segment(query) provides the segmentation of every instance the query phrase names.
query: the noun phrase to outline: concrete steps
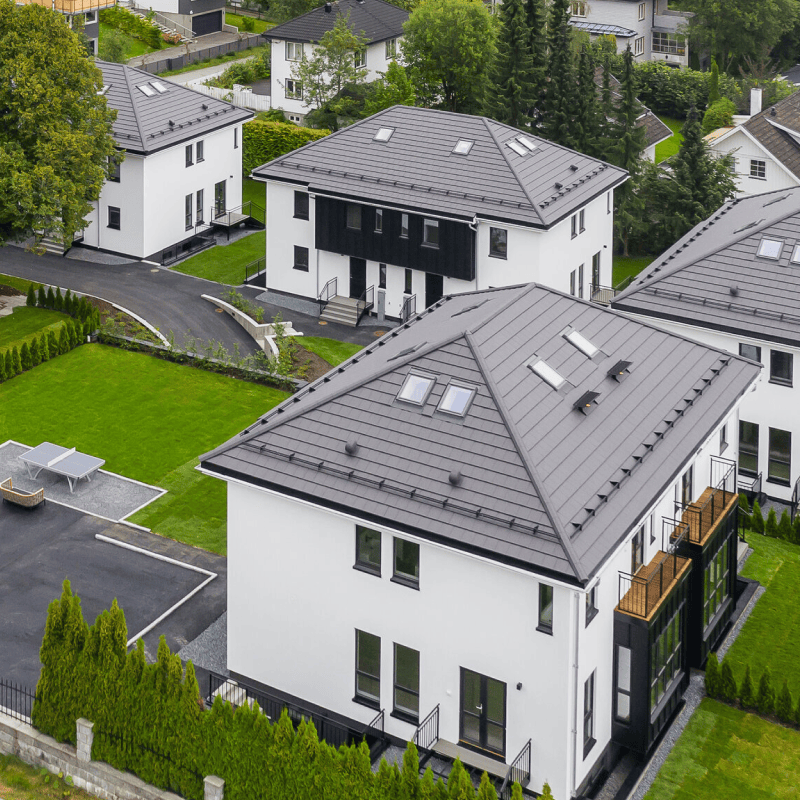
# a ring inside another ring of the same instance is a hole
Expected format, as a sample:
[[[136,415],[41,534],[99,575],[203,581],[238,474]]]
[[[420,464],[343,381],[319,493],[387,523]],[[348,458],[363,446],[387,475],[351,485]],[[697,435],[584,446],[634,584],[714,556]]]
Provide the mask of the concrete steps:
[[[64,245],[63,238],[58,234],[48,233],[43,235],[40,244],[49,253],[62,256],[66,253],[66,249]]]
[[[180,44],[192,41],[181,34],[177,30],[159,22],[157,18],[148,20],[154,25],[160,29],[164,33],[173,34],[178,33],[180,36]],[[148,12],[136,6],[132,0],[125,0],[127,1],[120,4],[136,15],[146,19]]]
[[[335,296],[324,307],[320,315],[320,319],[329,322],[333,322],[353,327],[357,326],[358,318],[357,299]]]

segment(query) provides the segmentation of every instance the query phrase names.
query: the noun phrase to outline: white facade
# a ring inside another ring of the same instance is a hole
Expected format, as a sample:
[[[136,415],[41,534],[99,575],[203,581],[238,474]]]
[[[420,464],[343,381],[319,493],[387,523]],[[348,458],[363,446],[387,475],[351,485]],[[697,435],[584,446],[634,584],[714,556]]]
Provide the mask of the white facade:
[[[618,572],[631,572],[631,540],[643,524],[645,564],[662,548],[662,517],[672,519],[683,472],[694,465],[693,497],[698,498],[709,482],[711,456],[720,455],[721,434],[718,427],[644,514],[584,590],[400,532],[395,536],[420,543],[418,589],[392,581],[393,529],[381,529],[381,576],[355,569],[356,524],[377,525],[232,480],[228,480],[228,669],[239,674],[366,724],[376,711],[355,701],[356,630],[380,636],[380,707],[386,710],[386,732],[407,742],[416,726],[389,713],[393,710],[394,643],[419,652],[419,721],[439,704],[440,740],[458,743],[462,667],[506,684],[506,764],[510,764],[529,738],[532,742],[530,790],[539,791],[547,780],[557,800],[568,800],[587,778],[611,739],[613,676],[614,609],[618,601]],[[539,582],[554,587],[552,634],[538,629]],[[584,756],[584,685],[593,673],[596,693],[590,733],[595,742]],[[736,460],[736,437],[730,433],[738,424],[737,408],[725,419],[730,443],[721,455]],[[587,592],[596,589],[596,615],[587,621]],[[263,564],[274,565],[266,576]]]
[[[317,46],[311,43],[290,42],[275,39],[271,43],[271,66],[270,87],[272,107],[284,111],[291,121],[301,122],[306,114],[316,107],[301,96],[292,74],[292,67],[304,56],[311,59]],[[365,54],[366,82],[377,80],[381,77],[379,73],[385,73],[391,62],[399,56],[402,36],[384,41],[375,42],[367,46]]]
[[[589,299],[592,285],[611,286],[613,233],[613,191],[607,191],[595,198],[548,230],[527,228],[517,224],[477,219],[475,223],[475,279],[470,281],[444,277],[443,293],[448,294],[534,282]],[[336,277],[339,295],[347,296],[350,277],[350,259],[348,255],[319,250],[315,246],[315,199],[310,195],[308,220],[294,217],[294,191],[305,192],[305,188],[277,181],[266,181],[267,227],[266,247],[267,285],[269,289],[313,299],[317,298],[329,280]],[[411,269],[411,291],[406,293],[406,268],[386,263],[386,287],[380,287],[380,262],[367,260],[366,286],[375,288],[377,310],[381,291],[385,316],[399,319],[405,298],[415,295],[417,311],[429,305],[426,295],[426,274],[423,270]],[[507,258],[490,256],[490,228],[507,230]],[[308,248],[308,272],[294,269],[295,247]],[[573,216],[576,233],[573,237]]]
[[[128,152],[120,167],[120,182],[107,181],[89,216],[83,239],[83,245],[137,258],[160,257],[163,252],[191,238],[200,221],[208,222],[215,202],[215,186],[224,182],[226,211],[240,205],[242,194],[242,124],[238,123],[145,156]],[[191,216],[187,226],[187,195],[191,195]],[[187,147],[191,147],[191,165],[187,166]],[[198,159],[198,142],[202,142],[202,160]],[[112,227],[116,222],[118,212],[119,228]]]

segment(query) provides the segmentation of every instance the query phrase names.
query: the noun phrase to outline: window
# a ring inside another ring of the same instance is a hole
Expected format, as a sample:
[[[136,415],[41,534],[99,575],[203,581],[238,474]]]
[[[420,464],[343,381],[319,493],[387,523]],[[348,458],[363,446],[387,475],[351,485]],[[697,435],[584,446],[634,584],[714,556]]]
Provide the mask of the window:
[[[204,161],[204,142],[205,141],[201,140],[196,142],[196,161],[199,163]]]
[[[113,159],[113,157],[108,157],[107,161],[109,166],[110,172],[108,179],[110,182],[114,182],[119,183],[120,181],[121,164]]]
[[[151,80],[150,83],[156,90],[160,94],[165,94],[168,90],[167,86],[159,80]]]
[[[507,259],[507,230],[505,229],[490,227],[490,242],[489,257]]]
[[[584,759],[595,743],[594,734],[594,711],[595,689],[595,672],[592,673],[586,681],[584,687],[583,737],[584,749]]]
[[[416,725],[419,715],[419,651],[394,643],[394,692],[393,696],[394,714],[398,716],[410,718]]]
[[[375,225],[374,229],[376,233],[383,233],[383,209],[377,208],[375,210]]]
[[[85,15],[85,22],[89,23],[97,21],[96,20],[96,13],[98,12],[92,11],[88,11]]]
[[[606,196],[607,198],[607,214],[611,214],[612,207],[611,196],[611,192],[608,192]]]
[[[597,603],[597,588],[596,586],[586,593],[585,600],[585,626],[588,626],[590,622],[594,619],[598,612]]]
[[[418,588],[419,582],[419,544],[394,537],[394,558],[393,581],[413,586]]]
[[[726,537],[716,553],[712,556],[707,565],[704,573],[703,606],[703,625],[705,629],[713,620],[716,614],[729,594],[728,589],[729,563],[729,541]]]
[[[137,87],[140,91],[148,97],[152,97],[156,95],[156,93],[150,85],[145,83]]]
[[[388,142],[391,138],[394,132],[394,128],[386,127],[381,127],[377,132],[373,138],[374,141],[383,142]]]
[[[649,518],[650,542],[652,545],[656,539],[656,533],[655,514],[656,513],[652,512]]]
[[[286,42],[286,61],[298,61],[302,59],[303,55],[303,44],[296,42]]]
[[[616,680],[617,689],[616,696],[616,706],[615,715],[617,720],[624,722],[630,722],[631,663],[631,649],[618,644],[617,649]]]
[[[578,292],[577,296],[582,299],[584,294],[584,264],[581,264],[578,269]]]
[[[766,177],[766,163],[764,160],[752,159],[750,161],[750,178],[765,179]]]
[[[294,191],[294,218],[308,220],[309,218],[309,196],[307,192],[299,191]]]
[[[468,155],[472,148],[474,143],[472,140],[459,139],[453,149],[452,153],[460,155]]]
[[[386,60],[390,60],[395,58],[397,53],[397,42],[396,38],[392,38],[385,42],[385,56]]]
[[[563,336],[574,346],[588,357],[591,358],[595,356],[599,351],[597,347],[577,330],[573,330]]]
[[[196,191],[196,224],[202,224],[204,220],[204,215],[203,211],[204,203],[204,190],[203,189]]]
[[[438,248],[439,244],[439,220],[424,219],[423,230],[423,243],[429,246]]]
[[[400,234],[401,238],[409,238],[409,215],[405,213],[401,213],[401,230]]]
[[[795,264],[800,263],[800,244],[795,244],[791,258],[791,262]]]
[[[348,202],[346,212],[346,225],[348,229],[357,230],[361,230],[361,216],[362,212],[361,207],[362,206]]]
[[[682,670],[682,630],[681,623],[683,610],[681,606],[651,645],[650,704],[651,713],[671,686],[674,680]]]
[[[578,215],[579,229],[581,233],[585,231],[585,209],[580,210]]]
[[[759,257],[767,258],[776,260],[780,258],[783,244],[782,240],[776,240],[765,238],[761,241],[758,252]]]
[[[120,230],[121,216],[119,207],[114,207],[108,206],[108,228],[118,230]]]
[[[238,128],[234,128],[233,132],[234,136],[234,149],[238,149],[239,146],[238,141]]]
[[[770,428],[769,433],[768,472],[768,480],[781,484],[790,485],[791,471],[791,432]]]
[[[422,406],[426,402],[427,398],[435,383],[435,379],[431,376],[410,372],[407,376],[396,399]]]
[[[465,415],[476,393],[476,388],[450,383],[444,392],[437,408],[437,410],[451,414],[461,416]]]
[[[739,346],[739,355],[757,362],[761,363],[761,347],[742,343]]]
[[[541,359],[529,365],[530,369],[549,384],[552,388],[559,389],[565,383],[565,379],[554,369]]]
[[[643,3],[639,3],[638,10],[638,21],[644,21],[646,12],[646,3],[642,2]]]
[[[406,267],[404,274],[404,293],[408,295],[412,294],[412,270]]]
[[[748,475],[756,476],[758,472],[759,434],[759,425],[757,424],[740,420],[739,429],[739,472]]]
[[[354,53],[354,67],[358,69],[366,67],[366,49],[358,50]]]
[[[571,238],[575,238],[578,234],[578,226],[577,215],[572,215],[571,220]]]
[[[372,573],[381,576],[381,532],[358,525],[356,527],[356,559],[355,568]]]
[[[185,196],[185,228],[187,231],[193,229],[193,194],[190,193]]]
[[[573,17],[586,17],[586,3],[581,0],[574,0],[570,4],[570,15]]]
[[[570,295],[574,296],[576,295],[577,279],[577,271],[573,270],[570,274]]]
[[[770,357],[770,382],[788,386],[792,386],[793,380],[793,354],[775,350],[771,350]]]
[[[635,56],[643,54],[644,48],[644,37],[639,37],[634,40],[634,54]]]
[[[539,583],[539,613],[537,630],[545,633],[552,634],[553,630],[553,587],[546,584]]]
[[[386,289],[386,285],[387,267],[385,263],[379,263],[379,289]]]
[[[643,564],[644,556],[644,533],[645,535],[644,525],[642,525],[635,534],[631,542],[631,574],[636,574]]]
[[[720,428],[719,445],[719,450],[720,456],[728,446],[727,429],[727,424],[725,424]]]
[[[380,637],[356,629],[356,664],[355,699],[377,708],[380,704]]]
[[[293,269],[306,272],[309,272],[309,249],[306,247],[294,245],[294,262]]]
[[[692,503],[693,495],[693,466],[690,466],[682,476],[681,481],[681,494],[680,499],[683,506],[687,506]]]
[[[189,167],[193,165],[193,145],[190,144],[185,147],[185,166]]]
[[[592,256],[592,289],[595,290],[599,288],[601,283],[600,271],[601,259],[601,252],[598,252]]]
[[[286,79],[285,86],[285,98],[290,99],[302,99],[302,82],[294,79]]]

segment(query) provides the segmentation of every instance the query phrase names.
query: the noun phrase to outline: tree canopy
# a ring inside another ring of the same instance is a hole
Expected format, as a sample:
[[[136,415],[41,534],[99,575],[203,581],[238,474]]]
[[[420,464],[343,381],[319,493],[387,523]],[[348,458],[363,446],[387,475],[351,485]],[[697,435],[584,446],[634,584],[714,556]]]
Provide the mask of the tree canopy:
[[[76,230],[81,228],[109,173],[108,159],[116,156],[111,126],[116,113],[107,107],[106,99],[98,93],[103,85],[102,74],[89,58],[78,35],[67,26],[62,15],[39,5],[16,6],[11,0],[0,0],[0,241],[28,236],[37,231],[61,233],[68,242]]]

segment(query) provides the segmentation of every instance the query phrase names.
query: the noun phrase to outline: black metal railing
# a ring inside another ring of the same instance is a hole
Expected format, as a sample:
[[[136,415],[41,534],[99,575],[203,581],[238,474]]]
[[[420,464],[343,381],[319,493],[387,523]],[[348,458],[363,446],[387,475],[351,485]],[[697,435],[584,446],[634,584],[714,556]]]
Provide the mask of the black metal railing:
[[[326,303],[330,302],[331,299],[337,295],[338,289],[337,290],[338,282],[336,276],[327,282],[318,296],[318,301],[320,304],[320,313]]]
[[[363,291],[357,302],[357,316],[356,325],[358,325],[366,312],[374,306],[374,286],[371,286]]]
[[[265,209],[252,201],[246,201],[240,205],[230,208],[223,208],[215,205],[211,209],[211,219],[218,224],[228,226],[237,224],[244,221],[248,218],[263,224],[265,221]]]
[[[736,492],[736,483],[737,465],[735,461],[716,456],[711,456],[710,461],[710,486],[717,488],[723,487],[732,492]]]
[[[23,722],[29,722],[36,697],[36,691],[0,678],[0,714],[4,715]]]
[[[416,294],[404,297],[401,312],[401,319],[403,323],[407,322],[416,312]]]
[[[421,750],[430,752],[439,740],[439,707],[438,703],[417,728],[412,738],[412,742]]]
[[[762,473],[759,472],[756,476],[746,475],[738,472],[737,479],[738,488],[740,492],[744,493],[750,502],[759,498],[762,493]]]
[[[514,783],[518,783],[521,787],[525,787],[529,783],[531,775],[531,741],[530,738],[511,764],[508,770],[498,793],[500,800],[510,800],[512,789]]]
[[[612,287],[590,284],[590,300],[598,304],[609,305],[617,293],[616,289]]]
[[[675,501],[676,515],[689,524],[689,541],[694,544],[701,544],[720,520],[723,512],[729,505],[734,496],[738,498],[736,487],[737,470],[735,462],[717,457],[711,457],[711,485],[695,503],[685,504],[681,501]]]
[[[635,276],[630,275],[614,287],[615,294],[619,294],[631,285],[633,281]]]
[[[262,286],[266,289],[266,257],[263,257],[244,266],[244,283],[247,284]],[[263,275],[263,281],[258,280]]]
[[[800,478],[799,476],[796,482],[795,482],[792,494],[790,509],[791,519],[794,520],[798,510],[798,506],[800,506]]]
[[[162,265],[168,266],[180,260],[191,256],[216,244],[216,239],[212,230],[204,223],[199,223],[195,227],[195,233],[192,239],[185,245],[176,247],[174,251],[169,253],[162,258]]]

